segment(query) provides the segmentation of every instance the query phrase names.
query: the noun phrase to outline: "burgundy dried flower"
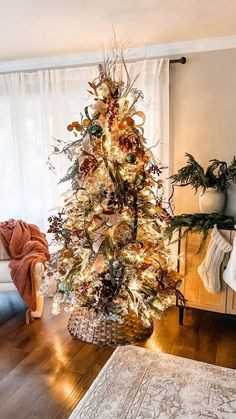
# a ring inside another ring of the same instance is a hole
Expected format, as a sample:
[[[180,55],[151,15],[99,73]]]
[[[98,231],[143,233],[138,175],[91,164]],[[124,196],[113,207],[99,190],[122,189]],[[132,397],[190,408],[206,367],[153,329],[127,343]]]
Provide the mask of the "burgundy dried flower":
[[[128,133],[130,134],[125,134],[119,137],[118,140],[118,145],[120,149],[124,152],[131,152],[131,151],[135,154],[140,157],[144,156],[144,150],[140,141],[133,133]]]
[[[93,170],[97,167],[97,159],[92,156],[86,156],[83,160],[80,166],[80,172],[81,172],[85,175],[92,171]]]

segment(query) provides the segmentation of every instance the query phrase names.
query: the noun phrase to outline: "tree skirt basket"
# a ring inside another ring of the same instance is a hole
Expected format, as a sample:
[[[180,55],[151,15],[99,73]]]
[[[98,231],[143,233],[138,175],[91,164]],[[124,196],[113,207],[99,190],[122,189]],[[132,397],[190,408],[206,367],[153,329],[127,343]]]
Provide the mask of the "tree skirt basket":
[[[98,323],[96,321],[96,314],[94,311],[83,308],[77,308],[72,313],[69,319],[68,325],[68,329],[71,334],[81,340],[91,343],[97,344],[101,346],[111,346],[133,344],[144,341],[150,337],[153,331],[153,326],[145,327],[141,321],[134,312],[130,311],[128,315],[124,317],[124,322],[120,324],[114,321],[108,320],[102,321]]]

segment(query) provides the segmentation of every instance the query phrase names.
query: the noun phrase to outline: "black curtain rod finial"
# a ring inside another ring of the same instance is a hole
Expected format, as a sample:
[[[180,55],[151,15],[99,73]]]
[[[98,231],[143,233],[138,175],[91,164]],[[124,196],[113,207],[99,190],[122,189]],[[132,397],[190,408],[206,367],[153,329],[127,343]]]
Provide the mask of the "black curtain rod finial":
[[[174,59],[170,60],[170,64],[180,63],[181,64],[185,64],[187,60],[186,61],[186,57],[182,57],[178,59]]]
[[[180,58],[180,62],[181,64],[185,64],[187,62],[186,57],[185,58],[184,56]]]

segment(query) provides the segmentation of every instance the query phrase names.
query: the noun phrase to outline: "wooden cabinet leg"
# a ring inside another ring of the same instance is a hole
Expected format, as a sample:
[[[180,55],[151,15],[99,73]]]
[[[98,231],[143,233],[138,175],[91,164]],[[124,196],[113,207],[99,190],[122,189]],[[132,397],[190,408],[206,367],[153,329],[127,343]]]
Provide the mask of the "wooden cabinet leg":
[[[184,313],[184,307],[182,306],[180,306],[178,307],[179,311],[179,325],[183,325]]]

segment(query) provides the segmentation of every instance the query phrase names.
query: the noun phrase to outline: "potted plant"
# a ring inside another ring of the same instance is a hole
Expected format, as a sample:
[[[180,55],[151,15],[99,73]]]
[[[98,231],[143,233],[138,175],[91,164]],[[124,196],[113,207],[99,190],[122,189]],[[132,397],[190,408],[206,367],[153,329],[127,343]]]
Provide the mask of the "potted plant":
[[[230,182],[236,182],[236,161],[235,156],[229,166],[228,166],[226,162],[215,159],[210,160],[210,164],[205,171],[201,165],[197,162],[191,154],[186,153],[187,161],[187,165],[178,170],[178,172],[170,177],[173,185],[182,186],[192,185],[196,193],[199,188],[201,189],[201,193],[199,197],[199,205],[201,213],[211,213],[216,212],[221,213],[225,205],[226,193],[230,185]]]

